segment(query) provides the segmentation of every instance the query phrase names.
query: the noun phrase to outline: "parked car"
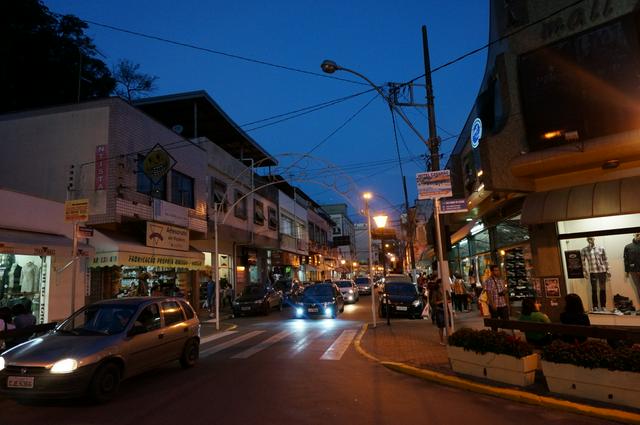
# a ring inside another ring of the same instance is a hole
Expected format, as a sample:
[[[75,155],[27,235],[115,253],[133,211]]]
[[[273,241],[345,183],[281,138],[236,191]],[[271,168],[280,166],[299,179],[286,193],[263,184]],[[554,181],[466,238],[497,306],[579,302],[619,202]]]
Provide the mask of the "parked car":
[[[234,316],[239,316],[257,313],[267,315],[275,308],[282,312],[284,303],[282,292],[275,289],[273,287],[260,285],[251,285],[246,287],[238,298],[233,302],[232,307]]]
[[[359,294],[366,295],[371,295],[373,285],[370,278],[366,277],[359,277],[354,280],[358,289]]]
[[[187,368],[195,365],[199,357],[200,325],[198,318],[191,306],[184,300],[172,297],[137,297],[101,301],[80,309],[46,335],[29,340],[2,353],[0,357],[0,393],[15,398],[72,398],[87,394],[95,401],[104,403],[116,395],[121,381],[170,361],[179,360],[182,367]]]
[[[336,318],[338,314],[344,311],[344,300],[341,293],[336,285],[327,283],[322,283],[309,286],[305,288],[301,298],[295,306],[294,313],[295,317],[299,318],[308,317],[325,317]]]
[[[418,290],[417,285],[410,282],[398,281],[394,281],[386,280],[381,298],[380,303],[379,313],[381,317],[386,317],[387,309],[391,315],[406,315],[412,318],[420,318],[424,306],[422,297]]]
[[[356,303],[359,299],[359,294],[358,289],[354,281],[350,280],[336,280],[336,285],[341,293],[343,297],[345,303]]]
[[[410,276],[402,274],[389,274],[385,276],[383,280],[385,283],[390,281],[397,282],[407,282],[412,283],[412,280]]]

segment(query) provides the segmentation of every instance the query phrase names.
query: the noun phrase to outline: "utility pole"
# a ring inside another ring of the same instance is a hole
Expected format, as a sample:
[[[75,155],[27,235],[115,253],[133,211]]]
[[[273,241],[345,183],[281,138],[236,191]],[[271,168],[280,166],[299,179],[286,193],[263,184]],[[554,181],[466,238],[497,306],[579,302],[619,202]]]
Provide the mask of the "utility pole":
[[[430,171],[436,171],[440,169],[439,150],[440,140],[437,135],[437,131],[435,117],[435,111],[433,90],[428,42],[426,26],[422,25],[422,32],[423,50],[425,73],[425,77],[427,108],[429,133],[430,167]]]

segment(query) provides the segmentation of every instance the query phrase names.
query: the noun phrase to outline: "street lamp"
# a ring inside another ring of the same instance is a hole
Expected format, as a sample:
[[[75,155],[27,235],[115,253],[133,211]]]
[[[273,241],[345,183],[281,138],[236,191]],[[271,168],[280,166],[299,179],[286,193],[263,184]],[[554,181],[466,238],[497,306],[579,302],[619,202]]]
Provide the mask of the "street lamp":
[[[373,278],[374,274],[372,269],[373,265],[372,256],[372,239],[371,216],[369,206],[369,202],[372,198],[372,194],[368,192],[363,193],[363,198],[365,202],[365,213],[367,217],[368,231],[369,266],[368,268],[370,281],[372,286],[371,297],[371,306],[373,323],[373,327],[376,328],[376,315],[375,298],[376,292],[373,288]],[[383,228],[386,224],[387,216],[382,215],[378,215],[373,218],[378,228]],[[332,61],[324,61],[328,63]]]

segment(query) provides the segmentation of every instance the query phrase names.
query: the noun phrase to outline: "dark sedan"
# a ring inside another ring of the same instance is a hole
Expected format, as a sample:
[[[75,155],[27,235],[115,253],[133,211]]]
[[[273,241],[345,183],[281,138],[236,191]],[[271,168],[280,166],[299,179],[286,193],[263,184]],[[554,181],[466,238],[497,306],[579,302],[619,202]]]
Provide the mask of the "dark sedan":
[[[392,315],[406,315],[411,318],[420,318],[424,305],[416,285],[410,282],[405,282],[387,281],[384,286],[384,291],[381,296],[379,313],[381,317],[386,317],[387,311]]]
[[[344,299],[336,285],[328,283],[321,283],[312,285],[305,288],[301,298],[295,306],[294,313],[295,317],[299,318],[308,317],[313,317],[336,318],[338,314],[344,311]]]
[[[233,303],[232,307],[234,316],[238,316],[252,314],[263,314],[268,315],[274,307],[281,311],[283,308],[283,297],[281,291],[277,291],[271,287],[253,285],[245,288],[242,293]]]

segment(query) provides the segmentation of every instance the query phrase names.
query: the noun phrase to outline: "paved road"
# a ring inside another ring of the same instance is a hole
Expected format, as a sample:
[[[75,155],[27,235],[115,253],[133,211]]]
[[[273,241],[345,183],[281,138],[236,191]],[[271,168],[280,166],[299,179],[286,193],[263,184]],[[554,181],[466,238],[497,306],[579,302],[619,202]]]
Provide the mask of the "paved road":
[[[202,358],[197,367],[183,372],[177,365],[171,365],[123,383],[119,396],[109,404],[96,406],[76,401],[29,404],[20,404],[10,400],[0,400],[0,425],[66,425],[115,424],[119,425],[166,424],[288,424],[348,425],[371,424],[511,424],[603,424],[608,422],[519,404],[436,385],[390,371],[363,358],[353,349],[353,339],[364,321],[370,319],[369,298],[364,296],[358,305],[348,307],[339,320],[290,320],[287,311],[266,317],[234,319],[241,326],[234,332],[228,332],[205,338],[201,348]]]

